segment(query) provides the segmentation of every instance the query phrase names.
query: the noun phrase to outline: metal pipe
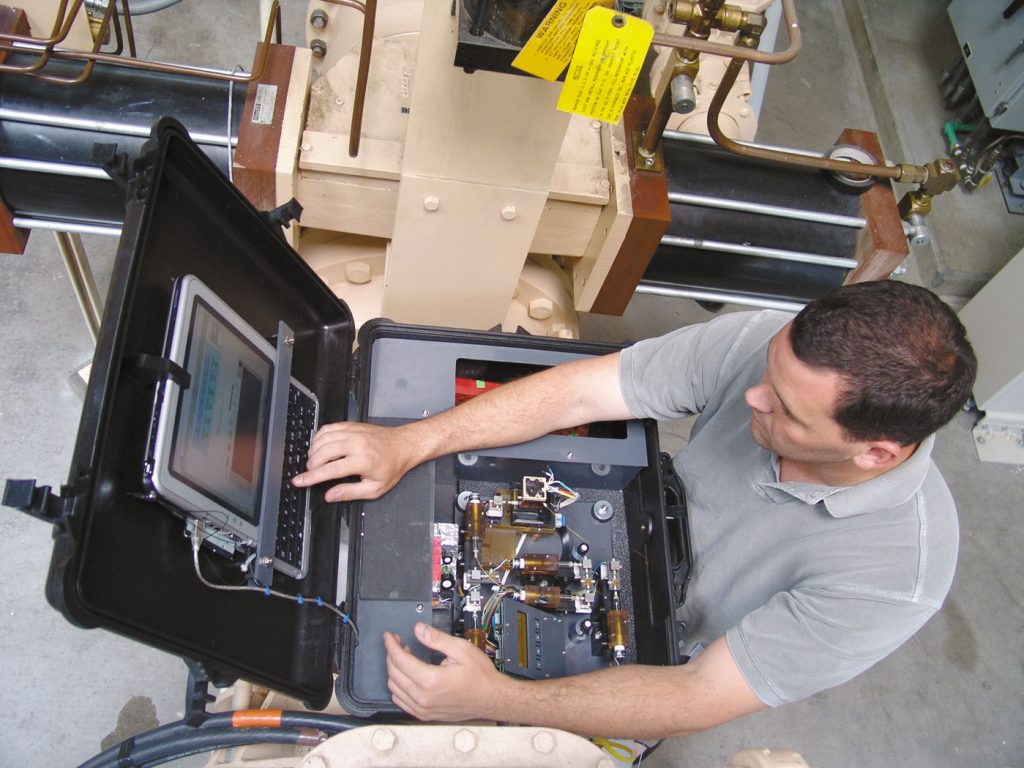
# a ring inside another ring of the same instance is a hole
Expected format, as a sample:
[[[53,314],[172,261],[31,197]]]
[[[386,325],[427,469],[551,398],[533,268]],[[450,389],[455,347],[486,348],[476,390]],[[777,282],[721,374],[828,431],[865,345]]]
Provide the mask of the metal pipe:
[[[91,75],[96,62],[89,60],[78,75],[73,78],[67,78],[39,73],[33,73],[32,76],[44,81],[57,84],[76,85],[86,80]],[[107,31],[111,26],[115,7],[114,3],[110,3],[105,10],[98,29],[95,34],[95,38],[91,53],[98,54]],[[113,56],[118,60],[121,56]],[[51,51],[55,50],[50,46]]]
[[[9,45],[0,45],[0,49],[20,53],[38,52],[40,56],[51,56],[56,59],[80,61],[87,61],[86,70],[91,72],[91,65],[96,62],[102,62],[130,68],[170,74],[193,75],[208,79],[223,80],[241,83],[252,83],[262,76],[269,53],[269,45],[280,20],[280,12],[278,0],[274,0],[271,9],[271,19],[266,31],[259,55],[251,73],[237,73],[207,68],[125,58],[95,51],[90,52],[76,51],[32,45],[13,46]],[[48,81],[69,84],[80,82],[84,79],[81,75],[72,80],[41,75],[31,75]],[[0,71],[24,72],[24,68],[18,70],[0,64]]]
[[[757,246],[751,246],[711,240],[672,236],[661,237],[661,244],[669,246],[747,255],[786,261],[849,269],[857,267],[860,262],[851,258],[838,257]]]
[[[137,51],[132,20],[132,12],[129,8],[128,0],[121,0],[122,4],[122,14],[124,18],[125,31],[129,48],[129,54],[133,59],[137,57]]]
[[[101,168],[95,167],[8,157],[0,157],[0,169],[32,172],[86,178],[109,179],[108,174]]]
[[[358,67],[356,87],[354,95],[352,119],[350,129],[349,152],[350,157],[357,157],[359,149],[362,118],[367,86],[375,23],[377,0],[366,0],[364,11],[361,46]]]
[[[54,235],[78,302],[94,344],[97,342],[102,312],[102,306],[90,266],[79,234],[59,231],[55,231]]]
[[[730,199],[675,192],[670,192],[668,196],[670,203],[677,203],[779,217],[860,229],[868,225],[865,218],[826,213]]]
[[[77,222],[55,221],[14,216],[12,220],[13,227],[25,229],[36,229],[60,232],[117,237],[121,236],[122,228],[118,226],[86,224]]]
[[[675,35],[660,33],[655,34],[652,41],[653,45],[695,50],[704,53],[714,54],[731,58],[770,64],[786,63],[797,56],[802,46],[802,36],[797,19],[793,0],[782,0],[782,7],[790,44],[782,52],[768,52],[740,46],[722,44]]]
[[[806,305],[802,303],[791,302],[712,291],[664,286],[642,280],[634,292],[638,293],[676,298],[688,298],[700,301],[728,304],[732,304],[791,312],[798,312]]]
[[[901,165],[893,167],[885,165],[850,162],[762,149],[733,141],[726,136],[719,126],[719,117],[726,98],[744,64],[743,60],[735,58],[729,64],[710,105],[707,120],[708,130],[715,142],[724,149],[740,156],[754,158],[846,174],[859,174],[917,183],[928,179],[928,171],[920,166]]]
[[[70,17],[65,24],[65,16],[67,0],[60,0],[50,37],[46,38],[37,38],[31,35],[21,35],[0,31],[0,40],[24,43],[37,44],[43,46],[51,46],[63,41],[69,33],[74,19],[82,5],[83,0],[76,0]]]
[[[28,112],[0,107],[0,120],[55,127],[148,138],[151,133],[150,127],[108,121],[92,120],[56,115]],[[198,144],[217,146],[227,146],[228,138],[222,134],[190,133],[190,138]],[[232,146],[237,145],[237,137],[232,136],[230,142]]]
[[[690,143],[701,144],[707,146],[717,146],[713,138],[708,135],[700,134],[694,134],[678,131],[670,130],[666,130],[662,133],[663,138]],[[810,157],[824,157],[823,153],[802,149],[790,148],[751,142],[745,142],[745,145],[755,147],[772,150],[804,155]]]

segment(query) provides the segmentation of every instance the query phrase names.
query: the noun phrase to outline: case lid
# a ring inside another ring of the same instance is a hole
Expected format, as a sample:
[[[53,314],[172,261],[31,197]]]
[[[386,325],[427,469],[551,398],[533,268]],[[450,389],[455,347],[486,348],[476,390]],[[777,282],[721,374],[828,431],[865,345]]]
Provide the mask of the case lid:
[[[302,605],[252,592],[223,592],[206,587],[197,579],[182,519],[144,497],[143,471],[156,385],[153,376],[138,375],[137,361],[162,354],[176,278],[194,273],[269,340],[282,319],[295,331],[293,375],[317,393],[324,422],[343,420],[346,415],[348,376],[354,331],[351,314],[269,224],[198,149],[179,122],[166,118],[158,122],[127,179],[127,209],[65,494],[64,519],[59,521],[47,587],[48,600],[77,625],[104,627],[148,644],[204,663],[215,681],[243,677],[323,707],[331,697],[338,618],[308,602]],[[274,588],[308,597],[334,598],[341,517],[336,507],[322,505],[322,494],[313,493],[311,574],[299,582],[275,573]],[[205,558],[204,575],[217,579],[216,556]]]

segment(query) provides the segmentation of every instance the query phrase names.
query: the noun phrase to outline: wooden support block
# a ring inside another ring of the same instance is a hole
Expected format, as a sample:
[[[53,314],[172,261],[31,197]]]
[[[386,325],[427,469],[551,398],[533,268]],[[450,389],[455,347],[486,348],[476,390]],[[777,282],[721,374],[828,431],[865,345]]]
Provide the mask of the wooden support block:
[[[625,310],[671,221],[667,180],[664,171],[636,170],[633,151],[627,151],[630,177],[630,192],[632,200],[632,218],[624,240],[590,310],[597,313],[621,315]],[[634,95],[630,99],[624,115],[625,136],[627,143],[635,132],[643,131],[656,105],[652,97]]]
[[[276,183],[277,163],[295,49],[291,46],[271,44],[263,74],[258,81],[249,85],[244,105],[232,167],[234,183],[257,209],[270,210],[277,206]],[[259,59],[263,43],[257,46],[255,61]]]
[[[860,264],[846,276],[845,284],[888,278],[910,252],[890,180],[880,179],[860,197],[863,217],[867,220],[867,225],[859,234],[854,256]],[[877,135],[871,132],[853,129],[845,129],[840,136],[837,143],[855,145],[869,151],[879,163],[885,162]]]

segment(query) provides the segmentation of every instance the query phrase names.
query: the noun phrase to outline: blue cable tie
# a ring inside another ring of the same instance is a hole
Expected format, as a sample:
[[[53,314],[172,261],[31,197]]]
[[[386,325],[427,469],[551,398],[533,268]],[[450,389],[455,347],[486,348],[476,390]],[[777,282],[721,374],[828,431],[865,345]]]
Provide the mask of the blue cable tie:
[[[297,601],[299,605],[303,605],[303,597],[301,593],[300,592],[297,596]]]
[[[351,622],[347,614],[342,614],[341,616],[343,623],[343,624],[347,624]]]
[[[271,595],[271,590],[269,586],[265,586],[264,589],[263,593],[265,597],[270,597]]]
[[[323,607],[323,602],[321,597],[317,595],[316,599],[316,603],[318,607]]]

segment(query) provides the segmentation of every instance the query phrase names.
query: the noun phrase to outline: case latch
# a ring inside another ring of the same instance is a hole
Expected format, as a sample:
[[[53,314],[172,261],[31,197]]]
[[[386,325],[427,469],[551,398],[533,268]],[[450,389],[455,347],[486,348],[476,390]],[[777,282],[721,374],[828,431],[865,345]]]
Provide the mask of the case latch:
[[[262,214],[273,227],[281,228],[281,230],[289,228],[292,222],[299,221],[303,210],[302,206],[294,197],[287,202],[269,211]]]
[[[10,479],[5,482],[2,505],[17,509],[44,521],[55,524],[62,524],[70,515],[70,507],[72,499],[69,494],[69,486],[62,486],[60,495],[53,493],[50,486],[37,486],[34,479],[15,480]]]

